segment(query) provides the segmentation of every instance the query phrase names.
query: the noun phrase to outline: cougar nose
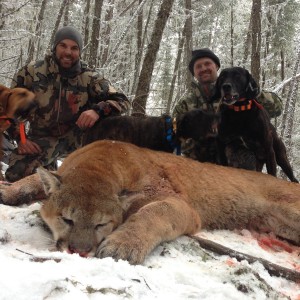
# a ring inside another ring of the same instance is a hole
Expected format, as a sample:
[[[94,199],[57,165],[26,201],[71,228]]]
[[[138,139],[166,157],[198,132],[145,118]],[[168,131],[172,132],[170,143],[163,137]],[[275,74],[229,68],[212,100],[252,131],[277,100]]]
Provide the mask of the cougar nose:
[[[226,92],[229,93],[231,91],[232,87],[233,86],[229,83],[224,83],[222,86],[223,91],[226,93]]]
[[[88,256],[92,249],[92,247],[90,247],[83,249],[78,249],[74,247],[70,246],[69,245],[68,252],[71,254],[75,253],[80,255],[82,257],[88,257]]]

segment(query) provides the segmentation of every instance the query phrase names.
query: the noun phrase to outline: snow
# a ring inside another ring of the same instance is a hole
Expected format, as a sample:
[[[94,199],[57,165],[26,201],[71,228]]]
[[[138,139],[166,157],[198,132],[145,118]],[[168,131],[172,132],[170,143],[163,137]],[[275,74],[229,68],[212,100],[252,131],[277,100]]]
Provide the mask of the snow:
[[[181,237],[172,242],[164,243],[156,248],[147,258],[142,265],[133,266],[124,261],[117,262],[110,258],[101,259],[93,258],[83,258],[75,254],[69,254],[56,251],[51,235],[44,227],[38,212],[40,207],[40,203],[35,203],[29,206],[15,207],[0,205],[0,299],[28,300],[43,299],[185,299],[235,299],[239,300],[248,299],[300,299],[300,284],[278,277],[270,276],[261,263],[257,262],[251,265],[245,260],[240,262],[227,256],[221,256],[201,248],[195,239],[185,236]],[[292,251],[286,252],[283,248],[273,249],[258,243],[265,237],[245,230],[237,231],[218,230],[220,231],[202,231],[199,235],[241,252],[266,259],[274,263],[299,271],[300,267],[299,248],[291,246]]]

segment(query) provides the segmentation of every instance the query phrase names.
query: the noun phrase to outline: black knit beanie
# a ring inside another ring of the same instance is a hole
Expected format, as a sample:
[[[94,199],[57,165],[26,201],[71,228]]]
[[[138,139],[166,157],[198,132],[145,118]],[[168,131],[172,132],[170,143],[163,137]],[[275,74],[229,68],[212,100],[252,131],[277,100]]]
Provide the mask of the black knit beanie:
[[[78,45],[81,54],[83,46],[83,40],[81,35],[78,30],[77,31],[74,27],[68,26],[64,26],[66,27],[63,27],[56,32],[54,39],[52,51],[55,52],[55,49],[58,43],[65,39],[69,39],[75,41]]]
[[[189,64],[189,69],[193,76],[194,76],[194,65],[197,59],[207,57],[213,60],[220,69],[220,61],[219,59],[210,49],[206,48],[201,48],[203,49],[193,50],[192,53],[192,58]]]

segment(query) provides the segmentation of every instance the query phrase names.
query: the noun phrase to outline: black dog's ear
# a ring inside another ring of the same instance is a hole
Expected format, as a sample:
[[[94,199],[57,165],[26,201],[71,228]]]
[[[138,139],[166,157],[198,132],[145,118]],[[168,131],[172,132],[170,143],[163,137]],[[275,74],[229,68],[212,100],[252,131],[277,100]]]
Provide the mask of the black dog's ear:
[[[219,78],[218,78],[214,87],[214,90],[212,95],[209,100],[210,103],[212,103],[221,98],[221,93],[220,82]]]
[[[248,84],[246,90],[246,97],[249,98],[255,98],[259,95],[260,91],[259,85],[257,83],[249,72],[247,70]]]

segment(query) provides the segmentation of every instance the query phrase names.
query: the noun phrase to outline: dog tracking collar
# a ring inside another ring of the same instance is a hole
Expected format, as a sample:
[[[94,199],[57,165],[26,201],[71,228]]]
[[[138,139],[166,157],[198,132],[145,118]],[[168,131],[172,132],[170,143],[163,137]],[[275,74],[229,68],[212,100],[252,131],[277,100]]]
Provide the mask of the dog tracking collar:
[[[19,126],[20,140],[22,144],[25,144],[26,143],[26,139],[25,126],[24,122],[20,122]]]
[[[261,109],[264,107],[254,99],[247,99],[244,101],[240,101],[232,105],[228,105],[228,108],[234,110],[236,112],[247,111],[252,109],[253,104],[260,109]],[[241,105],[237,105],[237,103],[239,104]],[[244,99],[239,99],[242,100]]]
[[[166,131],[166,138],[172,149],[176,149],[176,155],[181,155],[181,146],[175,143],[173,138],[176,133],[177,128],[176,119],[172,119],[170,116],[166,115],[165,117]]]

